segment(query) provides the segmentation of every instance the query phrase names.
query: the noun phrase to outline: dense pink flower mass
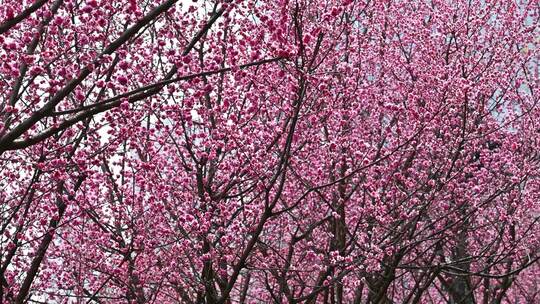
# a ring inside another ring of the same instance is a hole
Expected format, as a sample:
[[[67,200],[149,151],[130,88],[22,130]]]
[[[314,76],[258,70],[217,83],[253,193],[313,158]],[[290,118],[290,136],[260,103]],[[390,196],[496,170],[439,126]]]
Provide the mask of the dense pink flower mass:
[[[5,303],[335,303],[540,303],[540,107],[539,103],[540,7],[538,0],[196,0],[122,1],[96,0],[0,0],[0,302]]]

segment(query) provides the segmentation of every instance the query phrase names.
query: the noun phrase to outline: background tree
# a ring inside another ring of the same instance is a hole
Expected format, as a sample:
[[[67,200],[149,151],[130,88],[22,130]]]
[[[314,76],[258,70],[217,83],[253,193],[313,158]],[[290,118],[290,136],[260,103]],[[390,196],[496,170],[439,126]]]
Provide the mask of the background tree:
[[[190,1],[0,1],[0,219],[0,297],[4,302],[133,303],[465,303],[538,302],[540,188],[539,171],[538,48],[539,1],[372,1],[368,0]]]

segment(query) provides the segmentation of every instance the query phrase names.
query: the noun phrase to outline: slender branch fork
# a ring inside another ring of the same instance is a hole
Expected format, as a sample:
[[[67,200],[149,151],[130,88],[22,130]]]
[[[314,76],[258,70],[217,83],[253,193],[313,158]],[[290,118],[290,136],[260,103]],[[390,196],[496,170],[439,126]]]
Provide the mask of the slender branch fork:
[[[94,104],[71,110],[55,112],[44,116],[58,116],[76,113],[62,122],[56,127],[50,128],[34,136],[21,140],[17,140],[0,148],[0,154],[4,151],[22,149],[38,143],[62,131],[75,124],[95,115],[120,106],[123,99],[127,99],[128,103],[134,103],[150,97],[158,93],[165,85],[177,82],[190,80],[195,78],[219,74],[231,71],[237,69],[233,67],[228,67],[215,70],[209,71],[168,79],[136,89],[131,91]],[[262,65],[279,61],[284,59],[284,57],[272,58],[241,65],[237,68],[242,69]]]

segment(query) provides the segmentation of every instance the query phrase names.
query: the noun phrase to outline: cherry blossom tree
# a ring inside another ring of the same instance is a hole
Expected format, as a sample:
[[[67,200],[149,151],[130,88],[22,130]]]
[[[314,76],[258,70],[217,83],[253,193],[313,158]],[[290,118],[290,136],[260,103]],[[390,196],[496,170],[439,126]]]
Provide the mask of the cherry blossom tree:
[[[94,0],[0,0],[0,299],[7,303],[530,303],[540,302],[540,222],[540,187],[539,30],[540,6],[537,0],[380,0],[204,0],[116,1]]]

